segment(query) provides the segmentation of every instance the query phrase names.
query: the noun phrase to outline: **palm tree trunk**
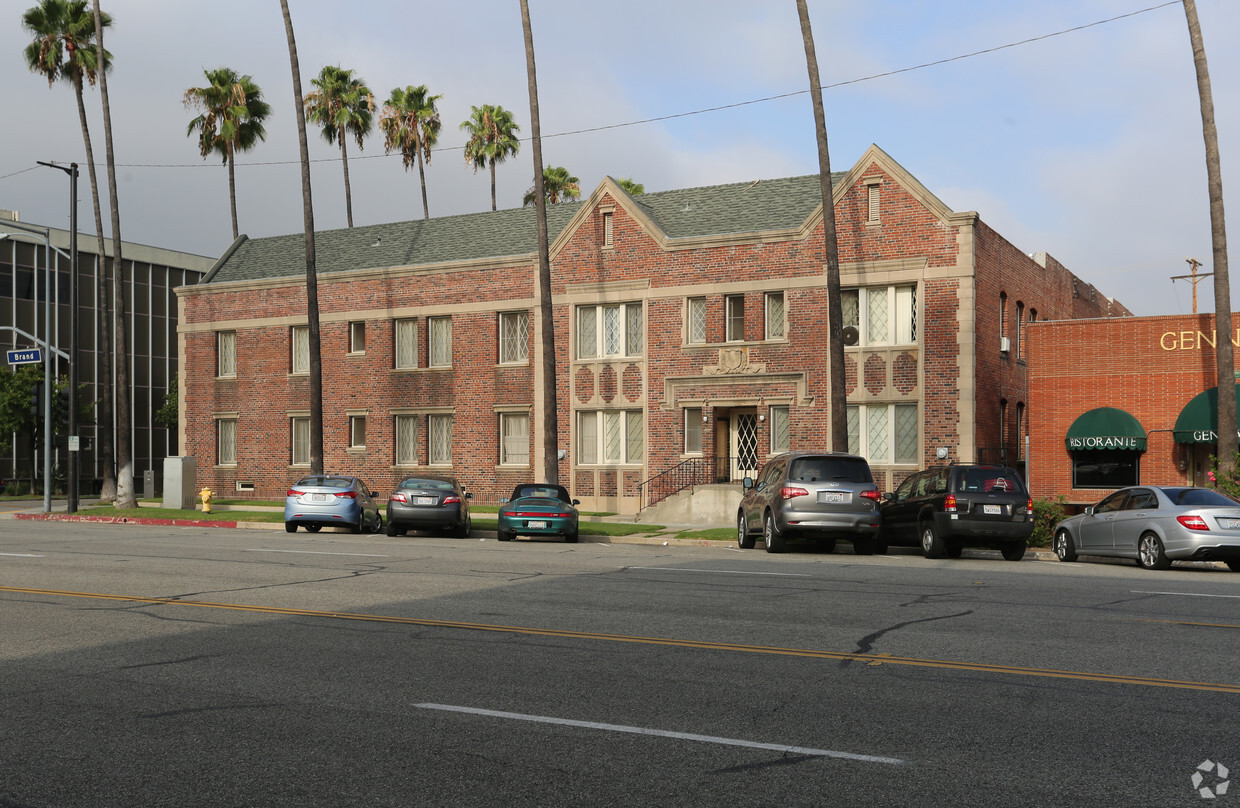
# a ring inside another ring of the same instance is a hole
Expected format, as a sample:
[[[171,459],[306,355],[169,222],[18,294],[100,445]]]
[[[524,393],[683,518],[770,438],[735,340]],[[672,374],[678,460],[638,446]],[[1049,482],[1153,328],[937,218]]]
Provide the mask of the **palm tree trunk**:
[[[226,146],[228,153],[226,163],[227,163],[229,187],[229,194],[233,239],[235,242],[239,235],[239,231],[236,200],[235,185],[235,175],[233,159],[233,150],[231,144]]]
[[[496,183],[496,175],[495,160],[493,159],[489,161],[490,165],[490,182],[491,188],[492,208],[493,212],[497,210]]]
[[[539,306],[541,382],[544,482],[554,485],[559,485],[558,432],[558,416],[554,320],[551,293],[551,275],[549,259],[549,242],[543,179],[543,170],[535,59],[528,0],[520,0],[525,46],[531,114],[532,147],[535,173],[536,213],[539,249],[537,283],[537,295]]]
[[[1215,303],[1216,353],[1218,385],[1218,444],[1217,459],[1219,471],[1225,476],[1232,477],[1236,470],[1238,444],[1232,321],[1222,179],[1211,87],[1205,50],[1194,0],[1183,0],[1194,56],[1205,145],[1211,226]]]
[[[344,186],[346,201],[347,227],[353,228],[353,221],[351,203],[351,189],[347,156],[346,141],[344,128],[340,127],[338,131],[338,136],[341,148]]]
[[[421,188],[421,192],[424,210],[424,219],[429,220],[429,212],[427,192],[424,173],[422,150],[419,148],[417,152],[417,159]]]
[[[287,0],[281,0],[290,58],[300,151],[306,262],[306,288],[310,362],[310,456],[312,473],[319,474],[323,473],[323,422],[320,320],[318,307],[315,238],[308,146],[300,71],[293,28]]]
[[[830,442],[833,451],[846,452],[848,448],[846,396],[839,257],[824,106],[813,38],[806,0],[796,0],[802,33],[810,82],[819,157],[825,249],[828,314],[828,343]]]
[[[114,295],[116,318],[115,348],[116,352],[117,487],[115,505],[119,508],[136,508],[136,496],[133,481],[133,462],[131,448],[131,419],[129,387],[130,383],[127,346],[126,312],[123,290],[123,270],[122,241],[108,90],[106,76],[107,68],[99,1],[94,1],[96,40],[100,62],[98,76],[102,104],[112,229],[114,272]]]
[[[115,465],[113,435],[114,389],[112,383],[111,328],[111,307],[109,303],[107,276],[107,258],[97,177],[82,90],[80,74],[75,74],[74,84],[85,147],[87,165],[91,188],[97,243],[96,282],[97,307],[100,333],[96,351],[100,364],[100,378],[96,378],[96,389],[100,397],[96,432],[98,444],[96,463],[102,466],[102,486],[100,496],[101,502],[114,502],[116,495]],[[76,355],[71,361],[79,361]]]

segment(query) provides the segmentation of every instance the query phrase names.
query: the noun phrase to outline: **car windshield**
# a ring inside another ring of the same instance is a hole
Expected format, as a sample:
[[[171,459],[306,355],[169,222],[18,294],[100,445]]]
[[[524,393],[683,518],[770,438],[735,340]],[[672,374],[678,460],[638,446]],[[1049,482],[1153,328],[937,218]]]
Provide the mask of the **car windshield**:
[[[556,486],[538,485],[527,485],[523,486],[519,486],[514,494],[514,498],[542,497],[568,502],[570,501],[565,489]]]
[[[452,491],[454,487],[451,482],[435,479],[412,478],[402,481],[400,487],[406,489],[422,489]]]
[[[791,464],[788,479],[793,481],[804,482],[830,481],[860,483],[872,483],[872,477],[867,463],[860,458],[842,457],[806,457],[795,459]]]
[[[1173,503],[1184,506],[1212,506],[1233,507],[1240,505],[1239,501],[1218,491],[1206,488],[1185,487],[1187,488],[1163,488],[1162,490]]]
[[[300,486],[313,486],[344,489],[348,489],[352,487],[352,482],[351,478],[328,476],[315,475],[302,478],[297,484]]]

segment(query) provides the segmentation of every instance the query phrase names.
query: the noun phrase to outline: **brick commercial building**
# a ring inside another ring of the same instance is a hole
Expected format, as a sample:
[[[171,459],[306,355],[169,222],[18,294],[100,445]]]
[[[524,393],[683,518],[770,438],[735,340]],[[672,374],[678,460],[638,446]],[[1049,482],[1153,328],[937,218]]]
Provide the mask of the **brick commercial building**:
[[[1217,375],[1214,316],[1209,314],[1035,323],[1029,330],[1029,395],[1037,404],[1030,412],[1029,477],[1035,497],[1063,497],[1076,506],[1093,504],[1112,491],[1128,485],[1209,485],[1211,457],[1217,454]],[[1240,329],[1234,329],[1233,344],[1240,343]],[[1233,314],[1233,326],[1240,323],[1240,315]]]
[[[790,448],[827,448],[829,406],[824,243],[818,177],[814,175],[630,196],[608,178],[585,200],[549,206],[562,482],[590,509],[629,512],[689,480],[715,482],[753,473],[770,454]],[[456,473],[482,502],[496,500],[543,469],[539,414],[545,405],[537,377],[536,231],[531,207],[317,233],[324,398],[325,469],[356,472],[384,493],[405,473],[433,469]],[[1028,257],[970,212],[953,212],[878,147],[871,147],[851,169],[833,176],[845,319],[849,433],[853,450],[868,457],[884,490],[937,458],[1019,461],[1027,407],[1024,327],[1038,318],[1108,317],[1129,314],[1047,256]],[[217,492],[241,490],[272,499],[308,469],[309,391],[303,236],[239,240],[198,285],[181,288],[182,412],[181,453],[197,458],[198,479]]]

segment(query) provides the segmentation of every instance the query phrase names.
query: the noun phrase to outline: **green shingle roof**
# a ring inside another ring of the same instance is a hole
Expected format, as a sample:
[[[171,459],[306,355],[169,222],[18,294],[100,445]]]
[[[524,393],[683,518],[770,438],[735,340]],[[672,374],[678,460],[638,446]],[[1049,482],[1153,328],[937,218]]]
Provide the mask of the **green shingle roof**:
[[[537,252],[535,208],[527,207],[317,232],[315,244],[317,273],[329,273],[363,269],[431,265],[439,263],[508,258]],[[800,227],[821,201],[817,174],[807,176],[646,193],[631,200],[668,238],[702,237]],[[304,235],[299,233],[265,238],[247,239],[203,279],[203,283],[261,280],[305,275]],[[549,240],[554,241],[585,202],[568,202],[547,206]],[[844,173],[834,173],[833,182],[841,181]]]

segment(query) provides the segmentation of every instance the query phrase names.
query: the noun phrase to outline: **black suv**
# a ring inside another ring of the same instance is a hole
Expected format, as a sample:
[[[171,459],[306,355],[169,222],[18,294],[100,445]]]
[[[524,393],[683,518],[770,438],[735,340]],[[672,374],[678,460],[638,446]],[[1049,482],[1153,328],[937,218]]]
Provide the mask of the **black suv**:
[[[963,545],[999,548],[1006,560],[1017,561],[1023,558],[1034,524],[1032,501],[1018,473],[1012,468],[994,465],[951,465],[930,468],[912,475],[903,482],[894,493],[886,493],[881,506],[883,533],[880,549],[888,545],[920,545],[926,558],[959,558]]]
[[[857,554],[872,554],[876,548],[880,528],[878,507],[880,495],[867,462],[863,457],[841,453],[791,452],[772,458],[762,469],[756,482],[748,476],[743,479],[744,492],[737,514],[738,545],[742,548],[753,548],[758,534],[762,536],[767,552],[783,552],[786,537],[816,538],[828,552],[833,552],[837,537],[850,538]]]

